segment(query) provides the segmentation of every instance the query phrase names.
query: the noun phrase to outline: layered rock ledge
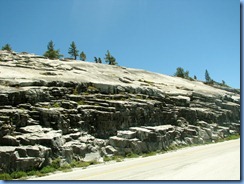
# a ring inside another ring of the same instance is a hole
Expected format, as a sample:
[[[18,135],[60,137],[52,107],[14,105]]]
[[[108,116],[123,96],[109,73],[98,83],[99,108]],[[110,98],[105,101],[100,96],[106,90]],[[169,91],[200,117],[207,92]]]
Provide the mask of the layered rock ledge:
[[[60,157],[64,162],[70,163],[73,159],[88,161],[93,160],[102,161],[104,156],[110,156],[118,154],[125,155],[129,153],[145,153],[158,150],[163,150],[173,145],[201,144],[218,140],[233,134],[240,134],[240,92],[235,89],[207,85],[200,81],[191,81],[184,79],[150,72],[142,70],[78,61],[49,60],[41,56],[31,54],[0,51],[0,172],[12,172],[18,170],[24,170],[39,169],[51,163],[53,159]]]

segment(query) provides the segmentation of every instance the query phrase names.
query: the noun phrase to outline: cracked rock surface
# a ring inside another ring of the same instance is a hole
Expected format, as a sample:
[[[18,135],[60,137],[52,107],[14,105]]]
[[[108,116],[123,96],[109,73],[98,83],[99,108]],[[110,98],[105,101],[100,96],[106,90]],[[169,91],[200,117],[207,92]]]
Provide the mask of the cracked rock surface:
[[[158,150],[164,150],[173,145],[200,144],[211,141],[216,141],[229,135],[240,133],[240,91],[232,88],[217,86],[210,86],[198,81],[191,81],[184,79],[150,72],[142,70],[80,61],[73,61],[51,60],[32,54],[0,51],[0,172],[11,172],[17,170],[28,170],[41,168],[47,165],[54,159],[58,157],[69,163],[74,159],[88,161],[94,160],[102,161],[104,156],[111,156],[117,154],[125,155],[129,153],[145,153]]]

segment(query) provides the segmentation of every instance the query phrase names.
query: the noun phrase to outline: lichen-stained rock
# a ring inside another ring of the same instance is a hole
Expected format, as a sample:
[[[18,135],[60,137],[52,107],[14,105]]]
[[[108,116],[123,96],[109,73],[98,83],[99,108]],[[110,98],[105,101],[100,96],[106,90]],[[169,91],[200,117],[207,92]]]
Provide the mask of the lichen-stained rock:
[[[177,145],[198,144],[209,142],[214,142],[233,134],[240,134],[240,90],[215,84],[211,86],[196,80],[192,81],[176,77],[169,76],[136,69],[78,61],[50,60],[46,58],[32,54],[0,51],[0,166],[1,172],[10,172],[18,170],[38,169],[48,164],[52,159],[60,158],[69,164],[73,159],[80,160],[102,160],[100,156],[109,156],[120,154],[137,153],[137,154],[160,150],[166,150]]]

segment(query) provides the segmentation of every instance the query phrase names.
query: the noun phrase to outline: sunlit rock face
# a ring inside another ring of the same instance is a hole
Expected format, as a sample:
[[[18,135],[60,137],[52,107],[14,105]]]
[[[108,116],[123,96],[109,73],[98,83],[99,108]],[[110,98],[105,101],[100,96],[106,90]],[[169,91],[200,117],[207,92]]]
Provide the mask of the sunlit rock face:
[[[172,146],[192,144],[201,144],[216,141],[229,135],[240,133],[240,94],[239,90],[226,87],[207,85],[200,81],[178,78],[137,69],[133,69],[116,66],[79,61],[50,60],[33,54],[0,51],[0,172],[11,172],[17,170],[28,170],[41,168],[48,164],[54,159],[58,157],[69,163],[73,160],[95,161],[102,161],[104,156],[111,156],[117,154],[125,155],[129,153],[145,153],[160,150],[166,150]]]

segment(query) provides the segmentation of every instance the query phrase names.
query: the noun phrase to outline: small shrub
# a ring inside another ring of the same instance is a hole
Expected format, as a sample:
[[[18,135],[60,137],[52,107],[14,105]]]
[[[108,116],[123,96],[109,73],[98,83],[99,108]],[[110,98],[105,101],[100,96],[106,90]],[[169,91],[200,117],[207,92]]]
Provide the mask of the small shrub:
[[[141,156],[144,157],[153,156],[157,154],[156,152],[148,152],[150,153],[146,153]]]
[[[118,156],[114,156],[111,158],[117,162],[122,162],[124,159],[124,157],[117,155]]]
[[[93,94],[99,92],[99,91],[96,87],[92,86],[88,86],[86,92],[83,92],[83,94]]]
[[[86,91],[86,92],[81,93],[84,95],[89,95],[90,93]]]
[[[166,149],[170,151],[172,150],[176,150],[177,148],[177,146],[173,145],[171,145]]]
[[[53,160],[50,166],[56,169],[60,168],[60,164],[61,160],[60,158],[57,158]]]
[[[71,167],[72,169],[71,165],[67,164],[63,165],[57,170],[59,170],[64,172],[68,172],[71,171]]]
[[[43,168],[40,170],[40,173],[44,174],[52,172],[54,172],[56,169],[50,166],[47,166]]]
[[[78,95],[79,94],[77,88],[77,86],[73,91],[74,96],[75,95]]]
[[[230,135],[223,139],[226,140],[232,140],[240,138],[240,135],[238,134],[232,134],[234,135]]]
[[[55,102],[52,106],[52,107],[57,108],[61,107],[59,106],[61,105],[57,102]]]
[[[94,91],[98,90],[96,87],[92,86],[88,86],[87,90],[88,89],[89,90],[93,90]]]
[[[120,162],[124,160],[124,157],[119,155],[114,156],[109,157],[107,156],[103,157],[103,158],[105,162],[108,161],[112,161],[113,160],[117,162]]]
[[[86,105],[86,102],[81,100],[81,101],[76,102],[79,104],[77,105]]]
[[[103,159],[105,162],[113,160],[112,157],[105,156],[104,158],[103,156]]]
[[[136,99],[142,99],[144,98],[140,95],[136,95]]]
[[[27,172],[27,176],[33,176],[37,175],[39,171],[32,170],[32,171]]]
[[[13,179],[24,178],[22,177],[27,177],[27,173],[23,171],[16,171],[12,173],[11,172],[11,176]]]
[[[86,167],[90,165],[90,163],[88,162],[81,161],[77,161],[73,160],[70,165],[72,167]]]
[[[41,171],[36,171],[36,174],[34,174],[38,177],[41,177],[46,175],[46,174],[39,172]]]
[[[122,162],[124,160],[120,158],[116,158],[115,161],[118,162]]]
[[[50,106],[48,105],[43,105],[42,108],[50,109]]]
[[[126,158],[138,158],[140,156],[138,154],[132,153],[128,153],[126,156]]]
[[[9,175],[11,174],[5,173],[1,174],[0,175],[0,180],[12,180],[13,178]]]

